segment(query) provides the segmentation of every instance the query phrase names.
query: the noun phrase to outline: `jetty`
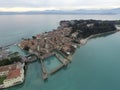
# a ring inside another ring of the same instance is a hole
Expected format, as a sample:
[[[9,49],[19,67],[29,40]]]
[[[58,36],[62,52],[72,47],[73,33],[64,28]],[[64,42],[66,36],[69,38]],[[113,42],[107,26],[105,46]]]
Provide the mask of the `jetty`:
[[[64,65],[62,63],[61,65],[50,72],[51,75],[55,73],[64,67]]]
[[[58,54],[55,54],[55,55],[60,62],[63,62],[61,63],[65,66],[68,65],[69,62],[64,58],[63,60]]]
[[[55,50],[56,54],[60,53],[59,54],[63,57],[66,59],[64,60],[68,60],[71,64],[72,60],[71,62],[72,56],[72,55],[67,56],[62,53],[61,51],[57,50]]]
[[[70,62],[72,62],[72,55],[69,55],[69,56],[65,58]]]
[[[41,64],[42,72],[42,76],[44,80],[48,79],[48,76],[46,68],[42,60],[40,60]]]

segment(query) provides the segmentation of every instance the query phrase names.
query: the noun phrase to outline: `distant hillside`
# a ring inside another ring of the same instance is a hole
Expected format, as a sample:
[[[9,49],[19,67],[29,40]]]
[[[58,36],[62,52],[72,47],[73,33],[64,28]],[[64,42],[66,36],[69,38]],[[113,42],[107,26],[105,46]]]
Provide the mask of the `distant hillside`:
[[[52,10],[40,11],[36,11],[22,12],[0,12],[0,15],[8,15],[21,14],[27,14],[27,15],[31,14],[29,15],[34,14],[120,14],[120,8],[115,8],[117,9],[106,9],[92,10],[87,10],[83,9],[75,10]]]

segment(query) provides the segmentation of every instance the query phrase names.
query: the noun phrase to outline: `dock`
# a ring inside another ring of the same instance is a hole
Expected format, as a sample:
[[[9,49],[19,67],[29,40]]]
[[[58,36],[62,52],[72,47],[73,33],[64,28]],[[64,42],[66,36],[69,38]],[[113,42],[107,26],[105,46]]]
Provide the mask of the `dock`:
[[[65,58],[70,62],[72,62],[72,55],[69,55],[69,56]]]
[[[62,56],[58,55],[62,53],[56,52],[58,53],[53,52],[48,54],[47,54],[41,57],[39,55],[38,59],[39,58],[41,63],[42,73],[43,80],[44,80],[48,79],[48,75],[51,75],[55,73],[61,69],[69,64],[70,60],[69,61],[67,56],[60,57]],[[61,62],[61,66],[60,64],[59,66],[48,73],[46,69],[45,65],[43,61],[47,58],[51,57],[49,56],[54,56]],[[69,56],[69,58],[70,58],[70,57]]]
[[[58,53],[55,54],[59,53],[60,54],[67,60],[71,63],[72,56],[71,55],[67,56],[62,53],[62,52],[58,50],[54,50]]]
[[[50,72],[51,75],[58,71],[64,67],[63,63],[62,65],[61,65]]]
[[[58,59],[61,63],[62,61],[62,63],[64,66],[68,65],[69,62],[65,59],[60,58],[60,56],[56,54],[55,55]]]
[[[42,72],[42,76],[44,80],[48,79],[48,76],[47,71],[44,64],[42,60],[40,60],[41,62]]]

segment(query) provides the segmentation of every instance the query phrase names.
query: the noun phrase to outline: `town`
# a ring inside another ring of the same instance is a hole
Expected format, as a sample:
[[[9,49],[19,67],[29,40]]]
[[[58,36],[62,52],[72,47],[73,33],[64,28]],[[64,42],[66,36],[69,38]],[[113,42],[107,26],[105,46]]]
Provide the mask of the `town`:
[[[36,35],[31,38],[20,40],[22,41],[17,44],[16,45],[23,51],[27,51],[28,55],[24,56],[20,55],[20,53],[18,52],[11,52],[9,51],[9,47],[0,47],[0,88],[5,88],[23,83],[24,81],[24,75],[25,70],[24,68],[26,64],[26,63],[30,63],[34,61],[39,60],[39,61],[41,65],[43,79],[45,80],[49,77],[48,76],[53,74],[57,71],[64,67],[66,67],[70,62],[71,64],[72,56],[77,48],[78,47],[85,44],[88,41],[86,40],[92,37],[90,36],[95,36],[100,35],[104,33],[112,33],[116,32],[120,30],[120,21],[110,21],[92,20],[68,20],[66,21],[60,21],[60,24],[57,29],[55,29],[52,31],[47,32],[39,34]],[[48,73],[46,69],[46,67],[44,61],[48,58],[52,57],[52,56],[56,57],[61,63],[58,67]]]
[[[53,30],[53,31],[46,32],[41,34],[36,34],[38,35],[34,36],[30,39],[22,39],[24,40],[20,42],[19,45],[20,48],[27,51],[31,54],[33,54],[37,56],[37,57],[40,61],[42,65],[42,71],[43,79],[47,79],[48,77],[46,68],[43,62],[48,58],[52,56],[54,56],[63,63],[59,67],[49,73],[53,73],[57,71],[63,67],[69,64],[70,61],[71,63],[71,58],[77,47],[86,43],[86,39],[84,38],[90,37],[88,36],[95,35],[101,33],[110,32],[108,33],[112,32],[112,33],[117,31],[120,23],[119,21],[110,21],[92,20],[72,20],[70,21],[62,21],[60,22],[60,26],[58,26],[58,28]],[[60,54],[65,58],[62,59],[60,58]]]

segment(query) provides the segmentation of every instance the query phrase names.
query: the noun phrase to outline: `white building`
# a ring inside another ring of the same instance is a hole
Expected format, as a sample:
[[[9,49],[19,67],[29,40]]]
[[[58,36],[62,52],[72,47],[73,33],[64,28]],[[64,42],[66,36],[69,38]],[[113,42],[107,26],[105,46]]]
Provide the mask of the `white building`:
[[[0,85],[0,89],[2,86],[2,88],[6,88],[12,86],[23,83],[24,79],[24,68],[23,70],[24,64],[19,63],[15,63],[15,64],[4,66],[0,67],[0,76],[4,76],[2,75],[6,76],[6,79],[4,80],[2,85]]]
[[[11,71],[8,75],[6,80],[4,80],[4,83],[3,81],[4,84],[5,89],[6,88],[12,86],[23,83],[24,79],[24,71],[22,67],[21,69],[17,69],[13,71]]]

